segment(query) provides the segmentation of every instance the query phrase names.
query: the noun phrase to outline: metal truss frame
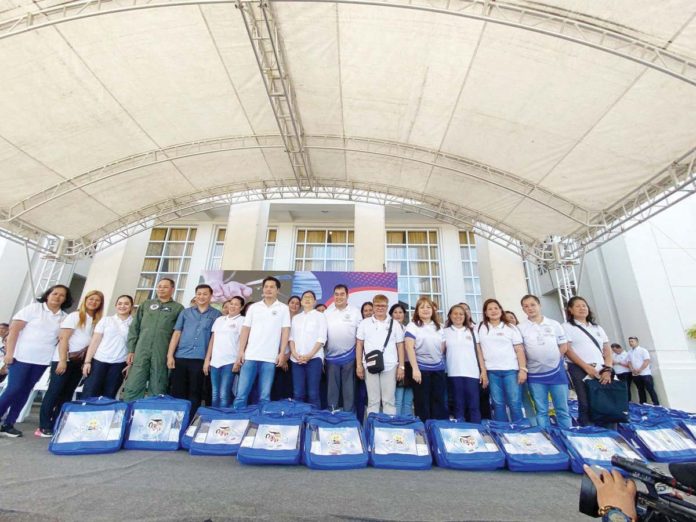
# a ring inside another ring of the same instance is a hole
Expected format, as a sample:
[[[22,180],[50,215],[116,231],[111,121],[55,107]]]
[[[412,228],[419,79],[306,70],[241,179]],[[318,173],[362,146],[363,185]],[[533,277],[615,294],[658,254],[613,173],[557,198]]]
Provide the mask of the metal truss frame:
[[[548,8],[544,9],[498,1],[482,0],[459,0],[455,2],[448,0],[260,0],[267,5],[277,2],[296,3],[316,2],[405,9],[460,17],[510,27],[560,39],[588,47],[629,60],[696,86],[696,59],[665,49],[669,42],[652,42],[640,34],[608,22],[601,24],[589,17],[559,9]],[[233,4],[260,4],[258,0],[82,0],[38,10],[0,23],[0,39],[6,38],[49,26],[102,15],[147,9],[198,5]]]
[[[309,157],[304,146],[304,132],[288,67],[282,39],[278,29],[272,4],[267,0],[238,0],[236,6],[242,17],[278,128],[283,140],[299,190],[312,190],[315,183]]]

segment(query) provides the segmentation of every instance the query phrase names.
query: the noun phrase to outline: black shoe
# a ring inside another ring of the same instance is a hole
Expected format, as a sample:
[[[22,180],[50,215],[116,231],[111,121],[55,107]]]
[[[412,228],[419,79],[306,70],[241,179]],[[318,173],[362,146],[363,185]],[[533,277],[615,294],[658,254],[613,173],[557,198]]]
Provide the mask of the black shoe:
[[[13,425],[2,425],[0,428],[0,435],[1,435],[13,438],[21,437],[22,436],[22,432],[16,429],[15,429]]]

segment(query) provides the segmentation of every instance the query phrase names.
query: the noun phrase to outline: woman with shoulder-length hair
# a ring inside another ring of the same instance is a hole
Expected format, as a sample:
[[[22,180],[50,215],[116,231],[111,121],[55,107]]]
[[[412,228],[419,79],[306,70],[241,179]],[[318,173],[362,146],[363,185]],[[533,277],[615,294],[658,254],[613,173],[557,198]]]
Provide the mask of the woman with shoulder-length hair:
[[[522,403],[520,385],[526,383],[527,375],[526,360],[521,336],[519,330],[505,317],[503,308],[496,299],[487,299],[483,305],[483,320],[479,325],[477,330],[478,338],[478,346],[482,353],[484,365],[481,369],[481,377],[484,387],[490,384],[490,393],[494,408],[493,416],[496,421],[508,421],[507,408],[509,408],[512,422],[523,419]]]
[[[127,340],[129,328],[132,322],[133,298],[129,295],[122,295],[117,298],[115,306],[116,313],[103,319],[95,326],[93,334],[83,367],[83,374],[86,378],[84,383],[82,397],[88,397],[106,396],[104,397],[115,398],[123,382],[127,355]]]
[[[444,353],[445,347],[443,333],[437,313],[437,307],[429,297],[422,296],[417,300],[412,319],[406,329],[404,336],[405,347],[412,367],[414,386],[414,405],[416,415],[423,421],[430,419],[444,419],[448,417],[445,400],[447,388]]]
[[[591,425],[589,405],[584,379],[588,376],[599,380],[601,384],[607,384],[611,382],[612,376],[612,354],[608,338],[603,328],[596,323],[592,312],[586,300],[579,296],[574,296],[568,302],[566,309],[566,321],[563,325],[569,346],[566,355],[569,360],[568,369],[569,375],[578,399],[578,420],[581,426]]]
[[[48,289],[37,299],[37,303],[30,304],[16,313],[10,325],[4,361],[9,368],[9,379],[7,385],[0,397],[0,419],[7,412],[0,430],[0,435],[16,438],[22,436],[22,432],[13,427],[34,386],[51,362],[51,357],[55,350],[61,323],[65,316],[64,310],[72,306],[72,298],[69,288],[63,285],[54,285]]]
[[[477,346],[473,323],[469,309],[458,304],[451,307],[448,313],[444,334],[448,383],[453,402],[453,414],[456,419],[477,423],[481,422],[480,399],[479,386],[482,380],[480,368],[484,366],[482,354]]]
[[[53,433],[53,426],[64,403],[71,400],[82,377],[82,365],[89,346],[94,328],[100,321],[103,313],[104,299],[102,292],[95,290],[88,291],[81,303],[78,310],[69,314],[62,322],[57,346],[53,356],[49,386],[44,396],[40,411],[40,424],[34,435],[38,437],[51,437]]]

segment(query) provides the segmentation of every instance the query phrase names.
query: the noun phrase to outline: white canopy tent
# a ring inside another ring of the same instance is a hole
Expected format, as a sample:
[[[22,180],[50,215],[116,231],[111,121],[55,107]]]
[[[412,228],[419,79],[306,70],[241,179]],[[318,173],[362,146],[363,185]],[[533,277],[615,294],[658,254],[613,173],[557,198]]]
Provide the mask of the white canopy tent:
[[[0,0],[0,228],[4,235],[68,257],[89,254],[145,228],[209,208],[253,199],[293,197],[332,198],[400,205],[448,222],[473,227],[477,233],[544,263],[548,237],[564,237],[564,258],[574,258],[696,190],[696,5],[692,0],[599,2],[574,0],[521,1],[467,0],[91,0],[62,3],[56,1]]]

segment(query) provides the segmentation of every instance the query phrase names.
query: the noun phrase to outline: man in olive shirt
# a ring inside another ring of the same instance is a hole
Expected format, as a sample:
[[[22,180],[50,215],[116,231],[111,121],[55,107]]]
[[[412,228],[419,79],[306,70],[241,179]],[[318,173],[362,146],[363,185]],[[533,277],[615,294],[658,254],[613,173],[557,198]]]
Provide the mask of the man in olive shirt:
[[[184,307],[172,299],[176,285],[171,279],[165,278],[158,282],[156,289],[157,299],[144,301],[139,307],[130,326],[128,337],[128,353],[127,363],[130,367],[123,394],[123,400],[130,401],[142,398],[148,387],[150,395],[167,394],[168,384],[167,351],[179,313],[183,311]]]

